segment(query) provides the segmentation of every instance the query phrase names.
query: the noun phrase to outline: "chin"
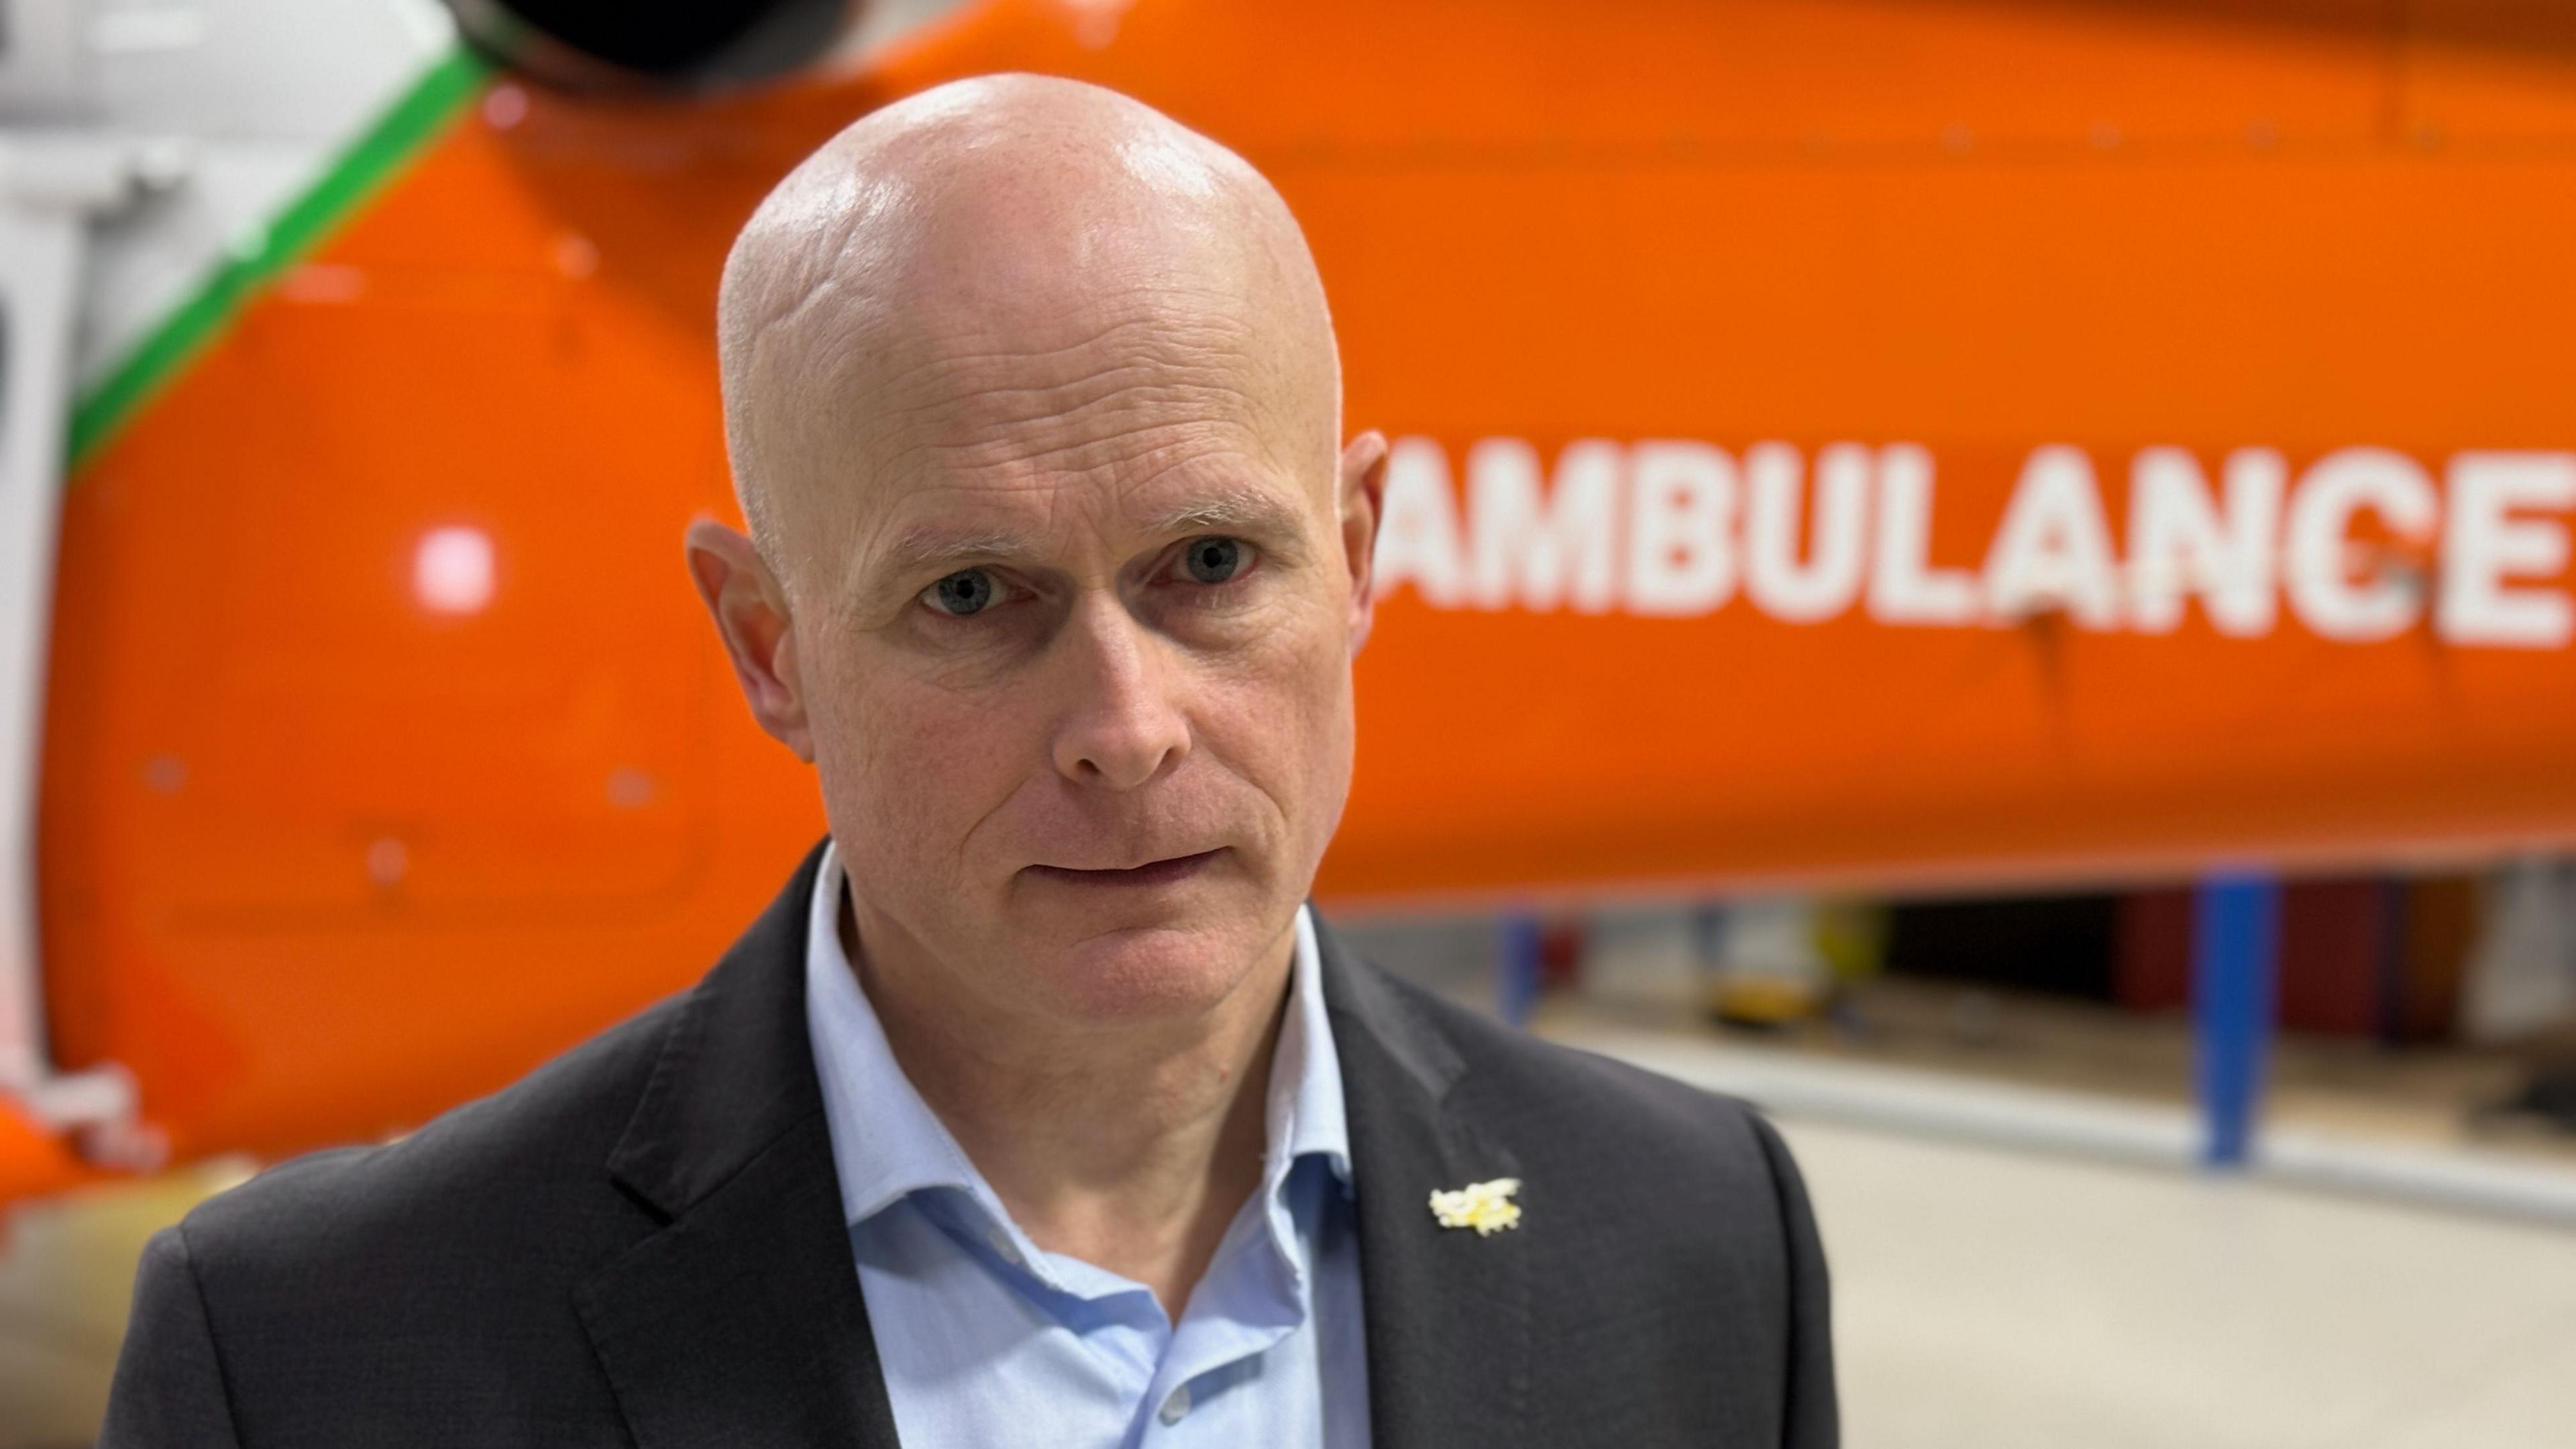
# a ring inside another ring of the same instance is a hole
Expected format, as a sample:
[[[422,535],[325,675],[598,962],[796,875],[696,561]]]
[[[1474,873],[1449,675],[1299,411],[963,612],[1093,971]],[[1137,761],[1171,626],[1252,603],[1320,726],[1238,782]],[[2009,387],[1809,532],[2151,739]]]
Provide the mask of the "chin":
[[[1227,999],[1259,962],[1272,931],[1263,923],[1240,916],[1112,928],[1071,940],[1058,939],[1031,951],[1026,960],[1048,963],[1035,975],[1066,1015],[1103,1024],[1181,1018],[1207,1013]]]

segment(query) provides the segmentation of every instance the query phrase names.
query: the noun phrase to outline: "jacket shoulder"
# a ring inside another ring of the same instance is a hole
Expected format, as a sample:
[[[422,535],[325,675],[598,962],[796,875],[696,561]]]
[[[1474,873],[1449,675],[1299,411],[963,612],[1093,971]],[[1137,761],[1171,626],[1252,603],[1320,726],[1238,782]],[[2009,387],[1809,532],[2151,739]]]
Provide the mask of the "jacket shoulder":
[[[1598,1053],[1549,1041],[1452,1001],[1372,966],[1383,978],[1394,1000],[1451,1045],[1462,1062],[1462,1088],[1483,1112],[1526,1130],[1551,1128],[1607,1135],[1606,1144],[1674,1153],[1704,1169],[1732,1168],[1767,1182],[1774,1150],[1764,1139],[1772,1130],[1753,1105]]]
[[[379,1302],[390,1280],[408,1269],[438,1272],[444,1280],[490,1274],[496,1287],[526,1280],[532,1258],[559,1269],[587,1241],[622,1245],[652,1226],[647,1215],[614,1187],[604,1167],[652,1071],[684,996],[668,999],[552,1060],[494,1095],[461,1105],[389,1144],[318,1151],[280,1164],[194,1208],[179,1226],[211,1301],[280,1291],[320,1322],[351,1321],[331,1313],[333,1297],[344,1293]]]
[[[595,1424],[614,1413],[573,1303],[573,1284],[656,1229],[657,1220],[612,1183],[605,1164],[655,1066],[678,1009],[669,1001],[567,1053],[497,1094],[454,1109],[393,1144],[319,1152],[288,1162],[203,1203],[152,1241],[137,1276],[134,1326],[120,1360],[105,1444],[184,1442],[307,1445],[572,1442],[533,1427]]]

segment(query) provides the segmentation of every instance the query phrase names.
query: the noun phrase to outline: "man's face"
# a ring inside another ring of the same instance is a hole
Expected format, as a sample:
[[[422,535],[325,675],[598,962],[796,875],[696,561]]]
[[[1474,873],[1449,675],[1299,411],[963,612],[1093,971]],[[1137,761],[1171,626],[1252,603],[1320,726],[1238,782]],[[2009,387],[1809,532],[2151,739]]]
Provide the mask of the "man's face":
[[[941,973],[997,1010],[1105,1023],[1205,1011],[1278,950],[1339,817],[1353,764],[1350,658],[1366,620],[1365,561],[1374,504],[1336,462],[1328,397],[1296,396],[1253,325],[1209,312],[1209,299],[1141,286],[1088,302],[1041,335],[1000,336],[974,314],[928,320],[864,369],[847,443],[810,460],[791,637],[813,751],[865,951]]]

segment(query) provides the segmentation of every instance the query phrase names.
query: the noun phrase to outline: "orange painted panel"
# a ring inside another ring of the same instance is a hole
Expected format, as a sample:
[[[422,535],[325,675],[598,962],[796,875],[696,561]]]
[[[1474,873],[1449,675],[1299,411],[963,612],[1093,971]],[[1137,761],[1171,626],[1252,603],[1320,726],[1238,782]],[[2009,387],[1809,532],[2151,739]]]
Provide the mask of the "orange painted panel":
[[[1735,0],[1614,6],[1001,2],[964,15],[876,72],[713,105],[506,105],[475,110],[97,456],[68,497],[43,818],[48,978],[65,1063],[123,1061],[181,1152],[277,1150],[397,1129],[516,1073],[704,970],[821,827],[809,776],[747,721],[680,569],[679,530],[699,510],[729,513],[710,338],[717,267],[736,226],[777,174],[869,105],[956,74],[1038,68],[1116,84],[1239,147],[1277,181],[1313,237],[1346,347],[1349,421],[1402,438],[1404,525],[1377,634],[1361,662],[1361,772],[1319,890],[1337,899],[1808,877],[2017,879],[2251,856],[2296,861],[2576,835],[2576,677],[2566,643],[2576,430],[2559,353],[2576,328],[2576,158],[2526,139],[2553,107],[2576,107],[2576,62],[2551,42],[2397,26],[2378,3],[2126,4]],[[2408,128],[2417,114],[2460,117],[2438,146]],[[1794,546],[1756,545],[1758,511]]]
[[[2576,53],[2576,12],[2551,0],[2411,0],[2398,77],[2405,139],[2419,147],[2436,148],[2452,142],[2563,143],[2576,137],[2576,95],[2566,83],[2567,66]]]

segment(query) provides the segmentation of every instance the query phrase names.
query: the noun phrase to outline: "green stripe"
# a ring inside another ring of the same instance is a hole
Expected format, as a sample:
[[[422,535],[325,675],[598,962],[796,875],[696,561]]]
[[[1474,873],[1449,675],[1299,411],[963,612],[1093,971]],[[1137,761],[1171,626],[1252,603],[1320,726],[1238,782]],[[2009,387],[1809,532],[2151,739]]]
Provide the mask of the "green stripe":
[[[74,408],[67,441],[71,468],[76,471],[191,360],[209,345],[263,286],[308,254],[343,223],[429,141],[456,110],[475,94],[489,69],[486,62],[460,46],[435,64],[254,241],[229,254],[185,301],[163,318]]]

